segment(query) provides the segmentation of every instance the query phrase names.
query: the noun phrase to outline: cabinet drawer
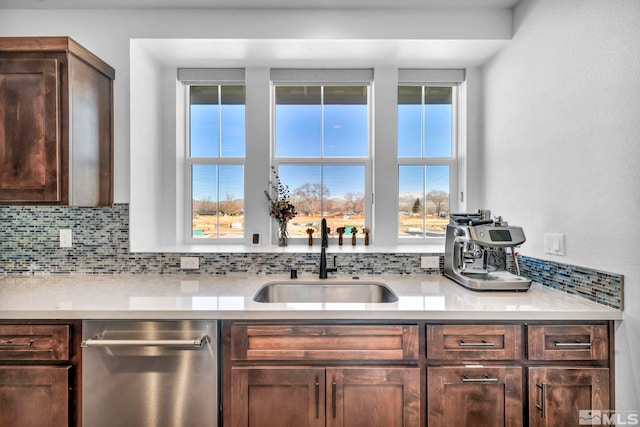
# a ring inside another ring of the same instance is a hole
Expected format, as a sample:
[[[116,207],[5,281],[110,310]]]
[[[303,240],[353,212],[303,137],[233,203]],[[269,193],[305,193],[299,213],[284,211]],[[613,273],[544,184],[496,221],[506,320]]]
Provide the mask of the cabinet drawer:
[[[0,361],[17,360],[35,361],[40,360],[55,361],[69,360],[69,356],[70,332],[69,325],[16,325],[4,324],[0,326]]]
[[[540,325],[529,325],[527,329],[528,339],[527,351],[528,359],[533,360],[606,360],[608,356],[608,334],[606,325],[570,325],[562,326]]]
[[[427,325],[427,339],[426,343],[428,359],[443,360],[514,360],[520,358],[521,350],[521,329],[519,325]]]
[[[417,360],[419,352],[418,325],[295,325],[291,324],[275,325],[233,324],[231,331],[231,360],[290,360],[381,360],[392,361]]]

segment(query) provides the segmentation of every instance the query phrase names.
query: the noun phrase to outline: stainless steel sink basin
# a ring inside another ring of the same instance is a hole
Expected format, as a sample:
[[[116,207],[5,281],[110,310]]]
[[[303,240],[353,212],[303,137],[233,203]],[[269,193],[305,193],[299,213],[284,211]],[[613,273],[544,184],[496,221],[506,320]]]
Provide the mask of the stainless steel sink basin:
[[[254,301],[264,303],[339,303],[390,303],[398,301],[397,295],[383,283],[372,281],[343,280],[339,281],[332,280],[328,281],[322,280],[317,281],[271,282],[264,285],[254,296]]]

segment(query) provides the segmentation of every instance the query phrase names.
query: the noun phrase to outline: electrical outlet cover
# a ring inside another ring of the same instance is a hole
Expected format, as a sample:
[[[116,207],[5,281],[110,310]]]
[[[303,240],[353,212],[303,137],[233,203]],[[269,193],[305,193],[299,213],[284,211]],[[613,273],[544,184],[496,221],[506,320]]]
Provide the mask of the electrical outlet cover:
[[[422,256],[421,259],[421,268],[430,269],[439,269],[440,267],[440,257],[438,256]]]
[[[192,269],[199,269],[199,258],[197,257],[181,257],[181,269],[185,270]]]

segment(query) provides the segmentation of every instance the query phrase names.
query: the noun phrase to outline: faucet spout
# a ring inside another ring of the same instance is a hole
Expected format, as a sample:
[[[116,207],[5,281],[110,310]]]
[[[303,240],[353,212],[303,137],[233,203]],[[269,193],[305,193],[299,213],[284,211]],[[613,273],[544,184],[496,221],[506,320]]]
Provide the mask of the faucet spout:
[[[326,223],[326,219],[323,218],[321,222],[321,234],[322,238],[320,258],[319,273],[319,279],[325,279],[328,277],[327,274],[329,272],[337,272],[335,256],[334,257],[334,267],[330,268],[327,268],[326,253],[326,249],[328,246],[328,235]]]
[[[328,236],[326,219],[322,217],[321,224],[321,247],[323,248],[327,248],[328,246]]]
[[[320,260],[319,273],[319,279],[326,279],[327,277],[326,253],[325,247],[322,247],[321,250]]]

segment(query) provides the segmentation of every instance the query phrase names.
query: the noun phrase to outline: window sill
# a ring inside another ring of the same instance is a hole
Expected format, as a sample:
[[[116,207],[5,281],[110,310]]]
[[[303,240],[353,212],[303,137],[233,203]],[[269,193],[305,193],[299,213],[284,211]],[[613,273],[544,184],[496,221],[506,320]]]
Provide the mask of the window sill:
[[[311,246],[299,244],[294,244],[284,247],[273,245],[247,246],[243,245],[181,245],[149,248],[134,251],[138,253],[254,253],[299,253],[303,254],[320,252],[320,243]],[[399,244],[395,246],[385,246],[367,245],[359,244],[355,246],[349,245],[338,246],[330,244],[327,249],[327,253],[344,254],[391,253],[409,253],[440,254],[444,253],[444,242],[440,243],[420,244]]]

